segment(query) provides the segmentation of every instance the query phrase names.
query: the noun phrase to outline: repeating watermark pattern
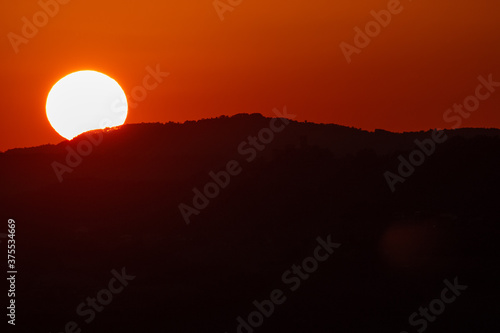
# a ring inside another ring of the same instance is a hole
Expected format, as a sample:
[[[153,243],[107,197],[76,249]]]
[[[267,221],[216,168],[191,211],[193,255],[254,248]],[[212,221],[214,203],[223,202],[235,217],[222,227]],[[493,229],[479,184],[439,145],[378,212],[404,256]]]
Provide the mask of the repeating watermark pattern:
[[[19,48],[21,44],[26,44],[38,34],[39,30],[47,25],[51,18],[53,18],[60,12],[60,5],[68,4],[71,0],[39,0],[38,3],[41,9],[34,14],[31,21],[24,15],[21,19],[23,25],[21,29],[21,35],[11,32],[6,35],[9,40],[15,53],[19,53],[20,49]]]
[[[377,12],[373,9],[370,13],[374,20],[369,21],[364,27],[364,31],[357,26],[354,29],[355,34],[352,45],[344,41],[339,44],[341,50],[348,64],[352,63],[352,58],[353,54],[360,54],[362,50],[369,46],[373,38],[375,38],[380,35],[382,28],[386,28],[391,23],[393,16],[401,13],[404,8],[400,0],[389,0],[387,4],[387,9],[384,9]]]
[[[229,11],[229,12],[233,12],[235,8],[239,6],[244,1],[242,0],[213,0],[213,5],[217,14],[221,21],[224,21],[224,14]]]
[[[129,99],[128,100],[130,108],[136,108],[140,103],[146,99],[148,95],[148,91],[153,91],[165,80],[163,79],[167,77],[171,74],[168,72],[162,72],[160,68],[160,64],[156,64],[155,69],[148,66],[144,69],[149,73],[143,77],[142,85],[138,85],[132,88]],[[113,107],[118,109],[123,107],[127,105],[122,101],[116,101]]]
[[[103,312],[104,308],[112,303],[114,296],[119,294],[129,285],[129,281],[134,280],[137,276],[127,275],[125,267],[123,267],[120,273],[114,269],[110,271],[113,276],[109,281],[107,287],[100,290],[96,295],[96,297],[87,297],[85,301],[79,304],[76,309],[76,314],[82,318],[87,325],[91,323],[96,317],[96,313]],[[81,325],[74,321],[68,321],[64,326],[63,332],[69,332],[78,333],[82,332]]]
[[[392,192],[395,192],[397,183],[404,183],[415,171],[417,167],[423,165],[426,159],[435,153],[436,149],[436,144],[444,143],[449,137],[441,130],[434,129],[432,132],[431,137],[421,141],[417,139],[414,140],[414,144],[418,147],[412,150],[407,159],[402,155],[397,156],[400,162],[396,174],[387,170],[384,174],[386,181]]]
[[[433,300],[429,303],[428,307],[420,307],[418,311],[411,314],[408,319],[409,323],[412,327],[416,328],[418,333],[424,332],[427,328],[429,323],[435,322],[438,316],[442,314],[445,310],[446,306],[454,302],[461,293],[461,292],[466,290],[468,286],[458,284],[458,277],[455,277],[452,284],[448,279],[443,280],[446,287],[442,289],[440,297]],[[407,331],[403,331],[400,333],[408,333]]]
[[[101,131],[91,132],[85,134],[86,138],[80,141],[74,150],[69,144],[65,148],[67,152],[64,164],[54,160],[51,165],[57,177],[59,182],[63,182],[63,174],[73,172],[83,161],[83,157],[89,156],[93,151],[93,149],[101,144],[103,140],[103,135]],[[129,103],[130,108],[136,108],[138,104],[146,99],[148,92],[155,89],[164,81],[163,78],[168,77],[170,73],[161,71],[158,63],[154,69],[149,66],[145,67],[148,74],[142,79],[142,85],[138,85],[132,88]],[[127,100],[116,99],[110,106],[111,110],[125,120],[127,112]],[[105,118],[100,121],[99,128],[106,128],[111,126],[111,119]]]
[[[190,217],[193,215],[199,215],[201,211],[208,207],[210,201],[216,198],[221,193],[221,189],[225,189],[230,184],[231,178],[240,174],[243,170],[241,163],[236,160],[231,160],[226,163],[225,169],[216,173],[212,171],[209,172],[209,176],[213,181],[207,183],[203,186],[202,191],[195,187],[192,191],[194,195],[192,199],[192,207],[182,202],[178,206],[179,210],[186,224],[190,224]],[[289,118],[293,119],[297,115],[289,114],[285,105],[282,113],[276,108],[272,111],[280,118],[272,118],[269,123],[269,126],[261,129],[256,136],[248,136],[247,140],[242,141],[238,146],[237,152],[244,157],[247,163],[253,162],[259,153],[263,151],[274,139],[276,134],[282,132],[290,122]]]
[[[421,141],[417,139],[414,142],[417,147],[411,152],[407,159],[402,155],[398,155],[399,164],[397,174],[389,171],[384,172],[384,176],[391,192],[395,192],[397,183],[403,183],[415,172],[416,168],[420,166],[426,161],[426,157],[430,157],[436,150],[436,145],[446,142],[449,137],[441,130],[435,130],[431,133],[431,137]],[[487,100],[496,90],[500,86],[500,82],[493,81],[493,74],[489,74],[487,78],[480,76],[477,78],[479,82],[475,90],[475,93],[466,97],[462,104],[455,103],[452,108],[447,109],[442,116],[446,123],[454,123],[452,129],[459,127],[462,123],[463,119],[469,118],[471,113],[479,109],[481,101]]]
[[[17,272],[16,259],[15,255],[16,251],[15,232],[16,224],[15,220],[9,218],[8,223],[8,230],[7,263],[8,268],[7,273],[7,279],[9,287],[7,295],[9,299],[8,304],[7,310],[8,324],[15,326],[16,314],[16,282]]]
[[[481,75],[477,77],[479,83],[476,87],[475,92],[464,99],[463,104],[455,103],[452,108],[446,110],[443,115],[443,120],[448,123],[454,122],[452,128],[454,129],[461,126],[463,119],[469,118],[471,114],[479,109],[481,102],[483,102],[490,98],[492,94],[496,92],[496,88],[500,87],[500,82],[493,81],[493,74],[489,74],[487,78]]]
[[[65,148],[67,152],[65,160],[65,164],[57,161],[52,161],[51,165],[60,183],[64,181],[63,176],[66,173],[72,173],[83,161],[83,157],[89,156],[93,151],[93,149],[101,144],[103,140],[103,136],[102,132],[98,131],[97,132],[87,133],[85,135],[87,139],[81,141],[76,145],[76,150],[67,144]]]
[[[331,235],[327,235],[326,240],[318,236],[316,240],[318,244],[314,250],[313,255],[305,258],[300,265],[293,264],[290,269],[285,271],[281,277],[282,282],[287,286],[290,292],[294,292],[299,289],[303,281],[309,279],[311,275],[317,271],[320,262],[325,262],[334,252],[334,250],[339,248],[342,244],[332,242]],[[262,301],[254,300],[252,303],[256,310],[249,313],[245,320],[241,315],[236,318],[238,325],[236,331],[238,333],[253,333],[255,329],[259,328],[264,324],[265,318],[270,318],[274,312],[277,305],[283,305],[287,299],[284,290],[279,288],[271,291],[268,298]]]

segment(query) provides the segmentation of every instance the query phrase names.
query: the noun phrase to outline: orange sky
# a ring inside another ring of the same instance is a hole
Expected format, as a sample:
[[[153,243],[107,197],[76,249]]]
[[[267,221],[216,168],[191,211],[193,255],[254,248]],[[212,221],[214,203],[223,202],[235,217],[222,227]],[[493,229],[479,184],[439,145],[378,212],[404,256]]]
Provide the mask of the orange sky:
[[[402,8],[361,53],[352,55],[352,62],[348,64],[339,46],[341,42],[353,44],[355,26],[363,28],[373,18],[369,12],[386,9],[389,1],[315,0],[309,1],[287,0],[244,0],[221,20],[211,0],[143,0],[117,1],[73,0],[59,6],[59,11],[25,44],[19,44],[17,54],[8,37],[9,32],[22,36],[23,16],[33,23],[33,17],[41,8],[37,0],[2,1],[0,7],[1,53],[0,150],[58,142],[64,140],[51,127],[45,116],[45,101],[50,88],[62,77],[74,71],[89,69],[100,71],[116,79],[128,94],[147,74],[145,68],[158,66],[170,75],[135,108],[129,110],[127,123],[180,121],[236,114],[242,112],[258,112],[271,117],[273,108],[285,105],[300,121],[329,122],[372,130],[376,128],[399,131],[452,127],[442,119],[444,111],[475,92],[478,76],[491,74],[500,82],[500,0],[457,1],[453,0],[401,0]],[[489,98],[461,125],[468,127],[500,127],[500,89]]]

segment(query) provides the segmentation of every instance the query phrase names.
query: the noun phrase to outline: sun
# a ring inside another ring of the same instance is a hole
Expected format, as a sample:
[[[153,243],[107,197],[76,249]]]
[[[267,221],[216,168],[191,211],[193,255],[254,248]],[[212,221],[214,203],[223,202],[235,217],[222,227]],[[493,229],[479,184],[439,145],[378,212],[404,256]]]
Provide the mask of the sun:
[[[108,76],[99,72],[90,70],[85,70],[72,73],[62,78],[53,86],[48,95],[46,105],[46,112],[48,120],[55,131],[65,138],[69,140],[87,131],[123,125],[126,119],[128,110],[126,95],[121,87],[115,80]]]

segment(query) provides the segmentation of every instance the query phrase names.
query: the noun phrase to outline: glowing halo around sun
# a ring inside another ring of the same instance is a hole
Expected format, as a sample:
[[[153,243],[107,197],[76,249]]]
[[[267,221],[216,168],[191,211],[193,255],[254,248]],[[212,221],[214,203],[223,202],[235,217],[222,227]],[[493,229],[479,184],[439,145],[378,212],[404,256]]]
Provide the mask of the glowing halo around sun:
[[[48,95],[46,105],[46,112],[48,120],[55,131],[65,138],[69,140],[87,131],[123,125],[126,119],[128,110],[126,95],[123,90],[117,82],[108,76],[99,72],[87,70],[72,73],[62,78],[53,86]]]

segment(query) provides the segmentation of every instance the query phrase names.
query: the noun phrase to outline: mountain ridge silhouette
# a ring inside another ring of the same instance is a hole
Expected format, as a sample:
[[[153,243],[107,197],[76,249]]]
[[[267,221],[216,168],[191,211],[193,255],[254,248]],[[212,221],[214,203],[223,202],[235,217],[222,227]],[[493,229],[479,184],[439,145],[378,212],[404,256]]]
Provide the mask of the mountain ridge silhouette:
[[[17,220],[18,256],[23,268],[18,298],[30,320],[24,329],[55,331],[75,316],[75,306],[104,287],[109,279],[110,270],[124,268],[137,277],[89,327],[81,326],[91,331],[153,332],[158,327],[168,327],[174,331],[236,331],[236,318],[254,311],[253,300],[266,300],[273,289],[282,288],[281,274],[313,253],[317,237],[332,236],[332,241],[343,245],[284,303],[257,331],[318,332],[318,327],[350,332],[390,330],[398,332],[408,327],[408,315],[438,296],[444,279],[459,277],[459,281],[470,286],[432,326],[433,330],[465,332],[476,331],[495,332],[494,318],[499,274],[497,254],[500,249],[497,206],[500,186],[500,131],[496,129],[461,129],[444,131],[450,139],[437,145],[435,151],[393,194],[383,176],[386,170],[397,172],[399,155],[407,157],[417,147],[413,140],[430,138],[431,131],[402,134],[365,131],[334,125],[292,122],[249,163],[238,152],[238,145],[269,125],[270,118],[259,115],[241,115],[181,124],[132,124],[113,131],[103,131],[102,142],[59,182],[51,163],[65,163],[68,147],[76,151],[80,143],[89,139],[85,134],[57,145],[9,151],[0,155],[0,197],[2,217]],[[212,180],[208,173],[222,171],[230,160],[237,160],[243,170],[186,225],[179,209],[181,203],[193,206],[193,189],[201,189]]]

